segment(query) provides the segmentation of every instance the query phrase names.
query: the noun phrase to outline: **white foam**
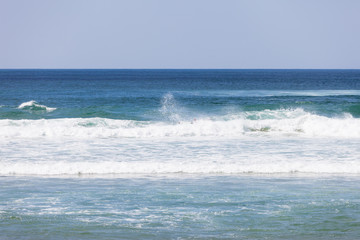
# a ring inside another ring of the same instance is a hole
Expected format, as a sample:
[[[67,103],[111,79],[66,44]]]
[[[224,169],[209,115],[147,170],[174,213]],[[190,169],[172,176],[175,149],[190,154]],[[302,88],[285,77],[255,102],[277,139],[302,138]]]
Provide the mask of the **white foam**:
[[[79,138],[151,138],[174,137],[226,137],[261,136],[274,136],[325,137],[360,138],[360,118],[354,118],[350,115],[336,118],[331,118],[308,113],[299,108],[294,110],[276,110],[272,111],[268,110],[259,112],[247,112],[234,116],[226,116],[218,119],[206,118],[190,121],[186,121],[178,123],[137,121],[127,120],[119,120],[100,118],[90,118],[86,119],[78,118],[56,119],[26,120],[0,120],[0,138],[10,138],[14,137],[25,138],[47,137],[56,138],[66,137]]]
[[[359,138],[299,137],[295,134],[291,137],[279,137],[270,132],[255,132],[255,135],[249,135],[245,132],[243,136],[230,138],[230,133],[224,136],[196,137],[178,137],[174,138],[162,137],[110,138],[89,137],[51,138],[47,136],[36,138],[13,137],[9,138],[0,138],[0,175],[22,174],[27,175],[62,175],[91,174],[95,175],[130,174],[176,174],[180,173],[199,174],[285,173],[335,173],[360,174],[360,157]],[[73,135],[78,136],[84,134],[83,129],[96,129],[103,127],[109,127],[106,119],[99,119],[98,126],[84,127],[76,133],[72,128]],[[125,125],[120,130],[139,127],[131,121],[129,123],[121,122]],[[144,128],[149,128],[145,123]],[[54,129],[51,125],[48,129]],[[208,134],[208,130],[202,129]],[[96,130],[100,134],[106,134]]]
[[[45,111],[50,112],[56,110],[56,108],[46,107],[48,106],[38,104],[36,101],[32,100],[27,102],[21,103],[18,107],[18,109],[31,110],[47,110]]]
[[[336,162],[327,162],[329,161],[307,163],[307,162],[293,160],[295,161],[274,161],[259,163],[254,163],[248,162],[248,164],[229,162],[215,162],[211,161],[205,162],[161,162],[152,161],[118,162],[114,161],[92,162],[77,162],[57,161],[35,162],[21,162],[12,163],[0,162],[0,175],[66,175],[89,174],[172,174],[177,173],[200,174],[232,174],[255,173],[266,173],[270,174],[285,173],[329,173],[333,174],[337,173],[360,174],[360,165],[356,164]]]

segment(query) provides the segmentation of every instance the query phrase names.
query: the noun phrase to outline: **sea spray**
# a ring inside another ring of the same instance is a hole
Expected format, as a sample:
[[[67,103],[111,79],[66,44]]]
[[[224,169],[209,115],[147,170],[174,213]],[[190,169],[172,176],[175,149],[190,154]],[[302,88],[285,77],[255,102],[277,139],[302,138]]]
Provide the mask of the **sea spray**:
[[[181,109],[174,97],[173,94],[169,93],[168,93],[164,95],[161,100],[161,107],[159,110],[164,119],[169,121],[173,123],[177,123],[181,121]]]

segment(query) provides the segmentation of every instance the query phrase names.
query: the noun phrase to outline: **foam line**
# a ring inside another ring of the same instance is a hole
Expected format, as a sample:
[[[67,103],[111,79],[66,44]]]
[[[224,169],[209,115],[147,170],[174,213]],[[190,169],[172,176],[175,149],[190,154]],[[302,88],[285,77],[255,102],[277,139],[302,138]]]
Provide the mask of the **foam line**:
[[[107,161],[99,162],[89,162],[48,161],[44,162],[24,162],[20,164],[19,162],[9,163],[0,162],[0,175],[11,175],[15,174],[22,175],[47,175],[102,174],[166,174],[170,173],[209,174],[232,174],[255,173],[265,173],[269,174],[286,173],[332,173],[330,174],[343,173],[356,174],[360,173],[360,166],[347,163],[335,162],[314,162],[310,164],[306,162],[297,161],[287,162],[281,161],[277,162],[250,164],[246,165],[242,164],[218,162],[187,162],[148,162],[144,161],[126,162]]]

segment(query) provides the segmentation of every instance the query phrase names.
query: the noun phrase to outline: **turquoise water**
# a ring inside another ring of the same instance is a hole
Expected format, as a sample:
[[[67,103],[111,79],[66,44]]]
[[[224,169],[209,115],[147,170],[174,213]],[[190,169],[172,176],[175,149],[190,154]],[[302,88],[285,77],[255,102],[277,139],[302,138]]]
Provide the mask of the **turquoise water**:
[[[360,222],[360,196],[359,177],[327,176],[263,176],[259,175],[229,176],[198,176],[178,175],[174,176],[143,177],[93,178],[44,178],[4,177],[0,180],[4,185],[1,190],[1,235],[3,239],[164,239],[218,239],[348,239],[355,239],[359,236]]]
[[[360,152],[360,70],[0,70],[0,239],[330,239],[356,239],[360,234],[360,204],[359,200]]]

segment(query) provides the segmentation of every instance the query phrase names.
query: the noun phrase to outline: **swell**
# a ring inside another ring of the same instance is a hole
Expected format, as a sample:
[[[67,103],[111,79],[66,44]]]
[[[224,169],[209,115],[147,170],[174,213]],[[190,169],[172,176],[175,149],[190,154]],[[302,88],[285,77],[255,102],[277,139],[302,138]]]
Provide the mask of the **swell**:
[[[60,98],[51,101],[50,105],[56,105],[56,108],[40,104],[33,100],[16,105],[2,101],[0,109],[0,119],[31,119],[78,118],[99,118],[162,121],[178,122],[182,120],[189,120],[203,116],[212,117],[220,117],[224,114],[253,111],[259,111],[285,109],[293,109],[300,108],[315,115],[321,115],[331,117],[338,116],[345,113],[350,113],[353,117],[360,118],[360,107],[359,103],[360,99],[360,91],[356,90],[349,90],[317,91],[310,92],[298,91],[273,91],[269,90],[245,91],[194,91],[182,92],[176,91],[172,93],[157,93],[157,96],[151,94],[147,96],[127,97],[86,98],[76,97],[70,99],[64,98]],[[347,93],[352,95],[343,95]]]

